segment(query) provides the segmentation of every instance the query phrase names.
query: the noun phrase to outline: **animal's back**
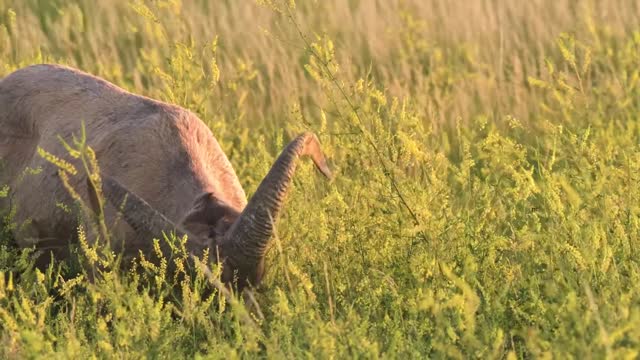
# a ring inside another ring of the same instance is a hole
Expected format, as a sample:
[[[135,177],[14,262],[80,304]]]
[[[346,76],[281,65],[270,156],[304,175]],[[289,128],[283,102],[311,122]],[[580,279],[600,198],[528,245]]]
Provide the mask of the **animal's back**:
[[[131,112],[137,107],[151,111],[164,104],[130,93],[102,79],[78,70],[58,65],[43,64],[30,66],[16,71],[0,81],[0,100],[3,110],[0,114],[3,125],[8,126],[13,134],[26,137],[44,135],[51,130],[62,132],[66,126],[74,126],[81,117],[86,121],[118,111]]]
[[[58,136],[68,138],[71,133],[78,133],[78,124],[84,120],[89,133],[105,125],[91,120],[103,117],[116,109],[120,111],[130,111],[129,107],[141,106],[140,97],[130,94],[103,80],[77,70],[57,65],[48,65],[44,64],[31,66],[18,70],[4,78],[0,82],[0,158],[5,165],[0,180],[6,183],[13,183],[32,157],[37,147],[59,146]]]

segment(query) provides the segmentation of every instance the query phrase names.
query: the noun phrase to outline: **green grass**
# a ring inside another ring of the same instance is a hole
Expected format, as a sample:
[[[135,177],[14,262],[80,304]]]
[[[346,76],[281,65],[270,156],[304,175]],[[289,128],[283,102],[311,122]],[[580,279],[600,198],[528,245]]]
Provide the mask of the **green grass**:
[[[41,62],[62,62],[106,78],[128,90],[190,108],[210,126],[250,195],[286,142],[304,129],[318,133],[336,178],[325,183],[307,161],[301,166],[278,226],[277,238],[267,260],[269,271],[251,306],[217,297],[202,298],[202,275],[172,291],[172,280],[150,264],[141,272],[105,271],[101,278],[89,283],[78,260],[42,272],[34,270],[28,253],[13,249],[6,225],[0,241],[0,358],[57,357],[137,358],[141,357],[406,358],[521,358],[526,357],[637,358],[640,352],[640,8],[635,1],[476,1],[310,1],[258,4],[248,1],[0,0],[0,78],[25,65]]]

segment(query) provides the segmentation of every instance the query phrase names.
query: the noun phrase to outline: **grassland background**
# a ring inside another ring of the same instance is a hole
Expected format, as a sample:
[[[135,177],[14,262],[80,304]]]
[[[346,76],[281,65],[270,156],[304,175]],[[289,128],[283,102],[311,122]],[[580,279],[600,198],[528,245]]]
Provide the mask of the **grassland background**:
[[[257,327],[242,321],[243,306],[220,307],[219,300],[202,300],[189,285],[175,301],[166,301],[167,286],[160,274],[145,282],[139,276],[116,271],[93,283],[63,267],[42,273],[32,268],[28,256],[12,248],[6,231],[0,246],[0,357],[194,357],[399,357],[506,358],[535,356],[636,358],[640,350],[640,146],[640,4],[636,1],[555,1],[333,0],[258,4],[252,1],[0,0],[0,78],[21,66],[43,62],[66,63],[105,78],[133,92],[175,103],[197,112],[213,130],[250,195],[285,142],[303,129],[317,132],[337,176],[333,182],[322,182],[309,164],[302,166],[278,227],[278,240],[268,257],[269,272],[256,297],[265,318],[256,317]]]

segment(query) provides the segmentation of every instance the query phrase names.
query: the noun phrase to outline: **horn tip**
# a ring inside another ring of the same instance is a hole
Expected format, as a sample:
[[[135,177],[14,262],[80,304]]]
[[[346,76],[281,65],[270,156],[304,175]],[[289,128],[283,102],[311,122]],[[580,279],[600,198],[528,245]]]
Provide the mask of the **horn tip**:
[[[328,165],[325,157],[320,148],[320,143],[318,138],[316,134],[309,131],[307,131],[298,136],[301,138],[305,138],[307,144],[311,142],[314,143],[315,147],[312,151],[313,159],[317,169],[328,179],[331,180],[333,179],[333,175],[331,170]]]
[[[327,179],[332,180],[333,180],[333,174],[326,162],[327,161],[322,161],[317,167],[318,169]]]

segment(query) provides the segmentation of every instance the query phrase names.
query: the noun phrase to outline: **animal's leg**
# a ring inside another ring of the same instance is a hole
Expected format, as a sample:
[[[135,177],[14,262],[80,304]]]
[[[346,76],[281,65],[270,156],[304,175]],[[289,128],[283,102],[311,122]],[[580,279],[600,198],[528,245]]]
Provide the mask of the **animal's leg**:
[[[0,130],[0,185],[10,185],[19,179],[27,164],[34,154],[37,147],[37,140],[33,138],[13,138],[4,134]]]
[[[37,239],[38,244],[34,254],[36,267],[42,271],[46,270],[53,262],[57,262],[68,259],[72,253],[69,245],[65,246],[57,245],[60,240],[51,238],[53,239]],[[48,241],[55,245],[47,246]]]

